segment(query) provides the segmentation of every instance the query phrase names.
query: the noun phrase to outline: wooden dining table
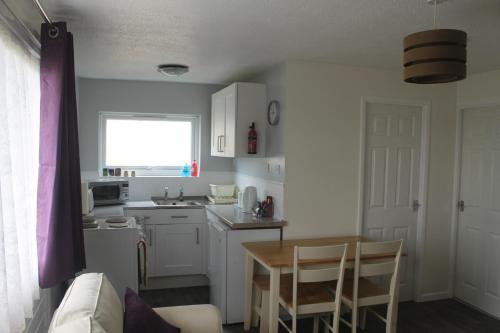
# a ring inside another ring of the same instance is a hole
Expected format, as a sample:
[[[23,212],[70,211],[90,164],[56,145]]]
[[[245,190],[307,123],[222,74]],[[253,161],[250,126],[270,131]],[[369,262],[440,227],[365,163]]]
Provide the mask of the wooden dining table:
[[[270,275],[269,308],[269,333],[278,333],[279,300],[280,280],[280,275],[291,272],[293,266],[295,246],[322,246],[348,244],[347,251],[346,268],[353,268],[355,260],[357,241],[370,241],[361,236],[346,236],[344,237],[337,237],[272,241],[251,242],[243,243],[242,246],[246,249],[245,268],[245,286],[244,327],[245,331],[250,329],[252,310],[253,280],[256,262],[268,270]],[[397,318],[397,310],[398,292],[396,292],[395,306],[393,308],[392,322],[390,324],[391,328],[391,332],[396,332]]]

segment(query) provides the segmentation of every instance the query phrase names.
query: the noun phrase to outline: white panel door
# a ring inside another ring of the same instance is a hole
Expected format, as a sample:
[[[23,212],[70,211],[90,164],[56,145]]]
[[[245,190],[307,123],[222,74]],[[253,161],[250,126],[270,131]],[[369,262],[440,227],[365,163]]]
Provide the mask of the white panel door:
[[[414,206],[414,201],[418,199],[419,195],[421,128],[421,119],[422,111],[421,107],[375,103],[367,103],[366,147],[363,222],[363,234],[372,240],[382,241],[400,239],[404,239],[404,252],[406,256],[402,257],[400,281],[400,301],[413,299],[413,283],[418,206]]]
[[[500,253],[500,107],[487,107],[489,108],[468,109],[463,112],[461,179],[460,199],[463,204],[459,210],[457,254],[456,296],[461,299],[500,318],[500,267],[499,263]]]

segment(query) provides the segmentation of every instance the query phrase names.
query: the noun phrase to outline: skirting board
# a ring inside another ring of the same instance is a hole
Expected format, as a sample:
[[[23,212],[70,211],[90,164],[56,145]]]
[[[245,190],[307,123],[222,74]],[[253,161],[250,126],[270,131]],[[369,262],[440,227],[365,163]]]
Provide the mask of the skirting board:
[[[419,295],[416,300],[418,302],[423,302],[434,301],[438,300],[447,299],[451,298],[448,291],[443,291],[441,292],[427,293]]]
[[[208,277],[204,275],[190,275],[186,276],[182,276],[162,277],[153,277],[148,279],[148,288],[141,287],[140,290],[155,290],[159,289],[180,288],[187,287],[206,286],[209,284]]]

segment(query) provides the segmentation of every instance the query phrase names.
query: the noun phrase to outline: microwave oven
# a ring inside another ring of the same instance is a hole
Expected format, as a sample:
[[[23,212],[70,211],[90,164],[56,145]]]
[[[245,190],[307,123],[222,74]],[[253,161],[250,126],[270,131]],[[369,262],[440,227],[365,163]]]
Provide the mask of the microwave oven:
[[[93,196],[94,204],[96,206],[112,205],[125,203],[128,199],[129,195],[129,182],[126,180],[101,180],[97,181],[92,181],[88,183],[89,188],[92,192]]]

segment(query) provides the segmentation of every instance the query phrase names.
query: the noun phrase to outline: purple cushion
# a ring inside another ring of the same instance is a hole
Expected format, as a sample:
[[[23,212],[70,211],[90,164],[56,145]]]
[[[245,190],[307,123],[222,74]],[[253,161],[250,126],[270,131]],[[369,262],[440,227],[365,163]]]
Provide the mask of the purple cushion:
[[[180,329],[170,324],[163,319],[132,290],[127,288],[125,296],[124,333],[179,333]]]

